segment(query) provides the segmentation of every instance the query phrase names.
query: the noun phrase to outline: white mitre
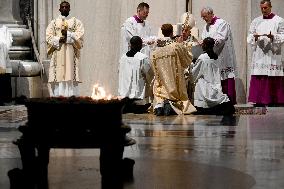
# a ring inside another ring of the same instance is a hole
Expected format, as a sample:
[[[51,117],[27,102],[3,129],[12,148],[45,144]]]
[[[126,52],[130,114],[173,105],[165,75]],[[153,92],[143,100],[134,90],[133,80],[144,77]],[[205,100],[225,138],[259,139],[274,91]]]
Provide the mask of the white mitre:
[[[196,25],[196,22],[193,16],[193,15],[188,12],[185,12],[185,14],[184,12],[180,18],[180,22],[184,25],[189,26],[192,28]]]
[[[190,27],[191,29],[191,35],[193,35],[197,40],[199,37],[199,31],[197,27],[195,27],[196,23],[195,19],[194,18],[193,14],[189,13],[190,12],[185,12],[185,14],[184,12],[180,18],[180,23],[178,23],[178,28],[180,24],[182,28],[183,27]]]

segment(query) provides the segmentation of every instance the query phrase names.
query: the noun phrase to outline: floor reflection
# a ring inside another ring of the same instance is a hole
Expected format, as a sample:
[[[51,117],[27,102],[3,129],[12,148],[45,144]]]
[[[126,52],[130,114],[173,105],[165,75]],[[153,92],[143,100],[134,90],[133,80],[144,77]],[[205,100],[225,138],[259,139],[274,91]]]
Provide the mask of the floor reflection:
[[[204,118],[180,116],[176,116],[171,119],[164,122],[157,122],[150,124],[145,124],[142,120],[139,122],[135,122],[129,121],[125,124],[136,125],[143,125],[143,128],[136,128],[132,130],[131,136],[140,137],[191,137],[212,136],[233,137],[236,133],[235,129],[230,127],[238,126],[238,122],[239,116],[213,116],[209,118],[205,119]]]
[[[284,108],[268,107],[266,114],[259,115],[251,114],[234,116],[194,115],[158,117],[150,114],[123,114],[123,122],[132,128],[129,136],[135,138],[138,144],[125,148],[124,156],[135,160],[133,179],[123,182],[121,187],[125,189],[140,188],[154,188],[203,189],[207,188],[214,189],[240,188],[250,189],[284,188],[284,181],[282,177],[284,173]],[[99,160],[100,153],[98,149],[51,149],[48,171],[48,184],[50,189],[102,188],[102,181],[99,169],[100,165]],[[7,109],[4,111],[0,109],[0,188],[7,189],[11,187],[7,173],[14,168],[22,169],[20,156],[16,146],[11,142],[20,136],[16,129],[19,125],[26,121],[25,110],[12,110]]]

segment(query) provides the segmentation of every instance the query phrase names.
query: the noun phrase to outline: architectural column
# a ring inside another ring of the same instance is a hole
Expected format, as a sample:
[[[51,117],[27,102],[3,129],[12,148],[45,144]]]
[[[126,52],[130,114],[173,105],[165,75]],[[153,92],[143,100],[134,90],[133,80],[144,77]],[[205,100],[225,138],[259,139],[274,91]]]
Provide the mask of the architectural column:
[[[38,49],[40,53],[42,59],[45,60],[47,59],[47,53],[45,40],[46,36],[45,32],[47,27],[49,23],[53,18],[52,12],[53,8],[53,1],[39,0],[35,0],[36,2],[35,4],[37,7],[35,15],[37,15],[37,18],[35,18],[36,22],[35,26],[37,26],[38,27],[34,29],[37,31],[37,36],[36,36],[38,44]]]

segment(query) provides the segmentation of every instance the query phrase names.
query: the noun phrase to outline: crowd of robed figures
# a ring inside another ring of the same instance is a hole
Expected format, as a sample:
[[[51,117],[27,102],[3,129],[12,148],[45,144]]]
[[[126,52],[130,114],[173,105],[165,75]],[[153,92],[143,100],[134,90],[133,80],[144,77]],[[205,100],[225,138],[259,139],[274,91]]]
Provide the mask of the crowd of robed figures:
[[[190,33],[196,25],[192,14],[184,13],[180,19],[181,24],[176,24],[177,32],[173,35],[173,28],[171,24],[164,24],[160,27],[164,37],[151,36],[151,30],[149,22],[146,21],[150,6],[146,3],[140,3],[137,8],[137,14],[127,19],[122,26],[122,58],[120,59],[119,76],[119,93],[121,96],[140,99],[139,105],[146,104],[150,102],[156,115],[186,114],[196,113],[207,114],[231,114],[235,111],[233,106],[236,102],[235,78],[237,77],[237,67],[232,33],[230,24],[225,20],[214,15],[213,9],[209,7],[202,8],[201,12],[201,16],[206,23],[203,28],[200,36],[201,40]],[[248,101],[257,106],[274,105],[280,105],[284,104],[283,71],[281,47],[284,41],[283,28],[283,19],[271,12],[272,6],[269,0],[260,1],[260,6],[262,15],[252,21],[247,39],[253,50],[252,59],[250,87]],[[142,39],[141,49],[132,48],[133,44],[135,40],[131,41],[134,36]],[[201,47],[203,52],[197,52]]]
[[[192,35],[196,29],[193,15],[187,12],[182,15],[179,23],[174,25],[166,24],[161,25],[161,36],[152,36],[150,24],[146,19],[148,17],[150,6],[143,2],[138,5],[136,14],[125,21],[121,28],[121,56],[119,66],[119,87],[118,92],[120,96],[138,99],[135,103],[144,111],[149,104],[153,107],[155,115],[188,114],[196,112],[201,113],[208,113],[212,112],[216,114],[229,112],[233,112],[233,106],[236,102],[235,80],[237,76],[236,60],[231,27],[227,21],[215,15],[211,7],[203,7],[200,14],[205,23],[200,36]],[[248,31],[247,42],[252,46],[252,60],[250,70],[251,75],[248,102],[252,103],[257,106],[284,105],[284,71],[283,67],[284,19],[272,12],[272,4],[270,0],[261,0],[260,5],[262,15],[253,20]],[[66,1],[61,1],[59,11],[61,15],[50,22],[46,30],[46,39],[48,50],[51,60],[48,77],[50,96],[66,96],[79,95],[78,85],[81,81],[79,75],[79,69],[81,50],[83,46],[84,26],[79,19],[69,16],[70,4]],[[7,50],[11,41],[11,37],[1,38],[1,53],[7,56],[0,56],[6,60],[1,61],[1,75],[9,73]]]

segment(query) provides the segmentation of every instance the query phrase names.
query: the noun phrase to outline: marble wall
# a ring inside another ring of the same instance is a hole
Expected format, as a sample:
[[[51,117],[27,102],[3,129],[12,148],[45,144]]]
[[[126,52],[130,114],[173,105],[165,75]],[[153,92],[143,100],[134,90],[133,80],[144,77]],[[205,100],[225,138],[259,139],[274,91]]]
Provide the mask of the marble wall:
[[[3,23],[16,24],[21,23],[20,12],[19,4],[19,0],[1,0],[0,5],[0,24]]]

